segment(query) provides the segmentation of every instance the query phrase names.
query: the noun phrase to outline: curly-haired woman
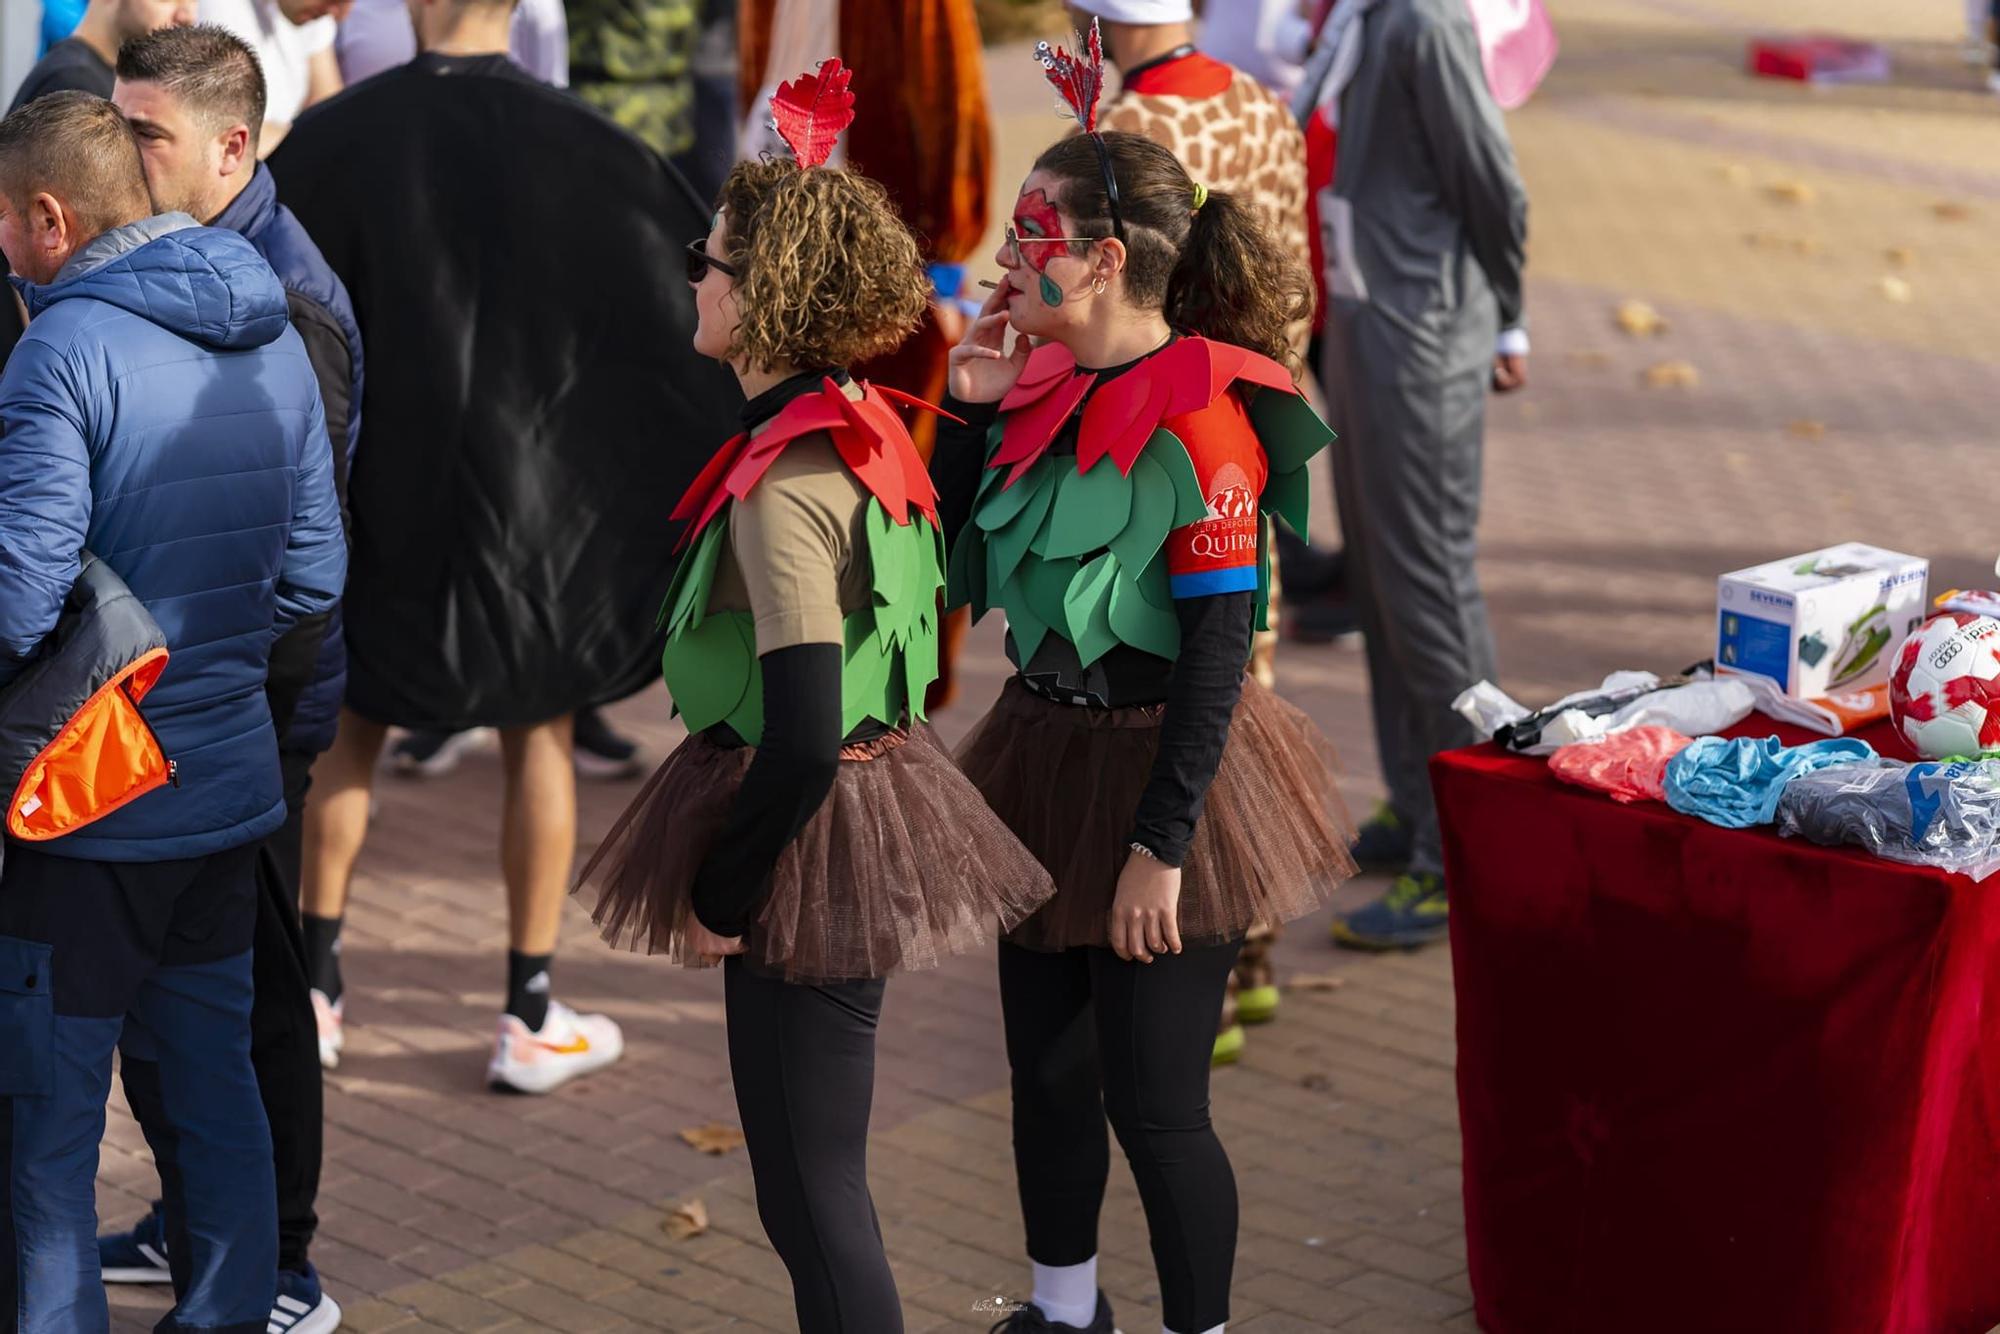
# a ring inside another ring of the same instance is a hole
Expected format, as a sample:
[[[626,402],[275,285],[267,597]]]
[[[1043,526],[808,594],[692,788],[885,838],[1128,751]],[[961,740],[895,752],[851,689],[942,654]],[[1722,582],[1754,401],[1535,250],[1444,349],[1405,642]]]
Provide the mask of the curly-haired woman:
[[[1305,531],[1306,462],[1331,436],[1294,387],[1284,329],[1311,301],[1305,270],[1264,231],[1246,203],[1196,184],[1171,152],[1144,137],[1116,132],[1073,136],[1044,151],[1022,187],[999,259],[1006,277],[952,358],[950,409],[977,425],[942,427],[934,466],[951,553],[951,601],[1005,609],[1014,677],[958,754],[963,770],[1056,879],[1057,895],[1000,944],[1001,995],[1013,1085],[1014,1149],[1034,1282],[1034,1302],[1004,1323],[1007,1330],[1111,1332],[1111,1313],[1096,1284],[1097,1222],[1108,1169],[1107,1114],[1132,1168],[1148,1221],[1167,1330],[1203,1334],[1226,1321],[1238,1212],[1233,1174],[1207,1114],[1214,1019],[1246,932],[1308,912],[1354,868],[1324,739],[1304,715],[1244,675],[1267,587],[1266,513]]]
[[[925,966],[1019,922],[1052,893],[1048,876],[984,804],[922,721],[924,690],[935,674],[942,547],[931,482],[885,393],[851,378],[843,367],[892,347],[918,323],[930,295],[914,241],[876,184],[854,174],[784,161],[744,162],[726,180],[711,235],[690,248],[700,322],[693,346],[733,368],[747,397],[742,434],[723,446],[679,506],[689,548],[666,602],[665,680],[691,733],[626,811],[585,873],[606,939],[694,964],[723,962],[730,1063],[765,1229],[792,1276],[800,1328],[808,1334],[880,1334],[903,1326],[864,1174],[875,1036],[888,971]]]

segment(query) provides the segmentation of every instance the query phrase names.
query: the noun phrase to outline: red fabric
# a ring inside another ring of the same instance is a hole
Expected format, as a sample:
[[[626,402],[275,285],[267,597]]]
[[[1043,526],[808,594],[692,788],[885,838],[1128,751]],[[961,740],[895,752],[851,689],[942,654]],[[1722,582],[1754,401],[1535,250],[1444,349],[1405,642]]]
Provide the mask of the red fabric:
[[[1665,726],[1640,726],[1598,740],[1565,746],[1547,757],[1551,774],[1567,782],[1607,793],[1616,801],[1628,803],[1640,800],[1665,801],[1664,781],[1667,764],[1693,740]]]
[[[1308,229],[1310,260],[1316,286],[1315,332],[1323,331],[1327,317],[1327,296],[1325,284],[1325,261],[1320,223],[1320,193],[1332,185],[1336,170],[1338,133],[1323,107],[1313,112],[1303,130],[1306,150]]]
[[[2000,1158],[1995,1139],[2000,1074],[2000,897],[1964,879],[1752,831],[1721,830],[1655,805],[1624,806],[1557,781],[1542,762],[1486,746],[1439,756],[1431,768],[1445,835],[1456,987],[1468,1258],[1480,1325],[1489,1334],[1775,1334],[1983,1334],[2000,1321]],[[1811,739],[1755,716],[1736,733]],[[1894,754],[1885,726],[1860,735]]]
[[[1122,83],[1123,92],[1148,96],[1172,96],[1193,99],[1205,99],[1219,96],[1231,86],[1236,72],[1231,66],[1198,52],[1192,52],[1181,58],[1145,68]]]

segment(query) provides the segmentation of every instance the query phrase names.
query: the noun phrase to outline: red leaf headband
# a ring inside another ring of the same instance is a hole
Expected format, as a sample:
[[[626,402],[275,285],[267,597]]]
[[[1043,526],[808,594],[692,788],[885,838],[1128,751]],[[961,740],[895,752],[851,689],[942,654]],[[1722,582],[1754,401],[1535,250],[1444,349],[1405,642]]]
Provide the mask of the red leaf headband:
[[[1049,81],[1057,90],[1067,108],[1087,133],[1095,133],[1097,126],[1097,109],[1103,86],[1103,51],[1099,21],[1093,17],[1087,41],[1080,35],[1073,35],[1073,41],[1087,51],[1087,62],[1046,41],[1039,42],[1034,53]]]
[[[1103,87],[1103,48],[1099,20],[1093,16],[1087,40],[1073,34],[1073,39],[1086,53],[1087,61],[1045,41],[1038,43],[1035,54],[1050,83],[1057,89],[1069,114],[1073,115],[1095,145],[1106,190],[1114,234],[1123,242],[1125,235],[1118,185],[1108,146],[1097,130],[1097,110]]]
[[[773,115],[771,126],[791,149],[802,168],[809,169],[823,165],[831,155],[838,135],[855,121],[854,96],[849,87],[853,73],[836,56],[820,63],[817,74],[803,74],[793,81],[781,84],[770,102]]]

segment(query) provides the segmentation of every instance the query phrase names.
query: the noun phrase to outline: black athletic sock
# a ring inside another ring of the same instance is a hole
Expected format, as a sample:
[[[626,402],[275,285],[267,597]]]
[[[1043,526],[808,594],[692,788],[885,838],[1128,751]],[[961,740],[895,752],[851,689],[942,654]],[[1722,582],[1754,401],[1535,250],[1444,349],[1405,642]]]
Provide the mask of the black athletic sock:
[[[342,995],[343,985],[340,967],[340,935],[343,919],[339,917],[322,917],[302,912],[301,926],[310,986],[326,995],[329,1001],[338,1001]]]
[[[506,1013],[519,1018],[530,1030],[540,1031],[547,1017],[550,988],[549,971],[552,965],[553,953],[530,955],[510,950],[508,956],[508,975]]]

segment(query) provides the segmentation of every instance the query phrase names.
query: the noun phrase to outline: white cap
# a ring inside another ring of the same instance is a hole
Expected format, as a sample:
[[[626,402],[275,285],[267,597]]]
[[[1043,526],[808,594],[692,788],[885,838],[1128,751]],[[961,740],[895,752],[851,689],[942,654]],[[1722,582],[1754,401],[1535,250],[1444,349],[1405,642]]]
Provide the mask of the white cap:
[[[1072,0],[1074,8],[1111,22],[1139,25],[1154,25],[1193,21],[1193,9],[1190,0]]]

